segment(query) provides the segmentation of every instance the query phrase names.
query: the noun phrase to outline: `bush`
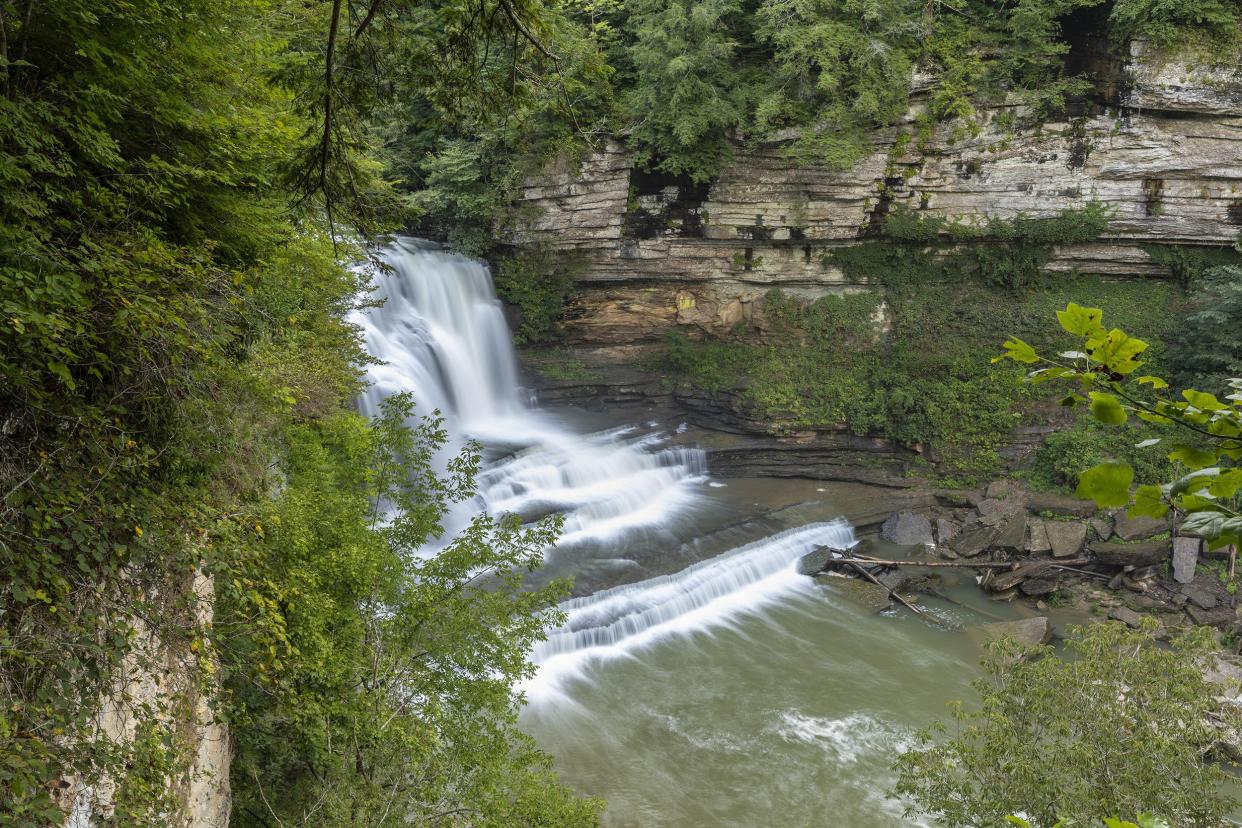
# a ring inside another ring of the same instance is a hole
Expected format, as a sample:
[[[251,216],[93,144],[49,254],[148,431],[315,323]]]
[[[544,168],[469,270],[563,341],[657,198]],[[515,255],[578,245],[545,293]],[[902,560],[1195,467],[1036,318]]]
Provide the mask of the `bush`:
[[[1211,635],[1201,628],[1165,648],[1157,643],[1154,622],[1137,631],[1113,622],[1072,629],[1064,657],[1045,646],[1023,651],[1010,640],[994,643],[983,661],[985,677],[974,683],[981,697],[978,709],[968,712],[959,702],[952,709],[953,734],[941,725],[918,735],[916,745],[898,759],[896,794],[913,800],[907,812],[934,815],[948,826],[1005,826],[1008,816],[1021,813],[1032,825],[1049,828],[1063,819],[1075,825],[1095,825],[1116,813],[1158,813],[1180,828],[1216,828],[1236,803],[1223,784],[1228,778],[1218,766],[1202,761],[1219,738],[1208,718],[1222,716],[1235,721],[1238,712],[1220,706],[1202,672],[1212,655]]]
[[[1164,432],[1155,426],[1145,425],[1122,431],[1111,429],[1091,419],[1077,419],[1071,428],[1049,435],[1034,457],[1032,473],[1033,482],[1042,487],[1071,490],[1077,485],[1079,472],[1109,460],[1119,460],[1127,463],[1134,469],[1136,484],[1157,484],[1173,478],[1176,472],[1176,465],[1167,459],[1168,446],[1156,446],[1138,449],[1137,444],[1150,437],[1161,436]]]
[[[497,293],[505,301],[519,309],[520,319],[513,340],[518,344],[546,343],[556,338],[556,325],[563,316],[566,304],[574,289],[574,267],[559,260],[551,250],[546,248],[534,248],[520,251],[497,260],[494,272],[494,282]]]

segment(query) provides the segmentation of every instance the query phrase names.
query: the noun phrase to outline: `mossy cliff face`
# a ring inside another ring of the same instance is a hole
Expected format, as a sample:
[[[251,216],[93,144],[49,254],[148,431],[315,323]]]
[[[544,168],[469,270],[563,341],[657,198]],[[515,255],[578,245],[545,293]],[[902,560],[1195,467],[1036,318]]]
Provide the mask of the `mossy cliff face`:
[[[835,171],[790,160],[782,143],[737,149],[736,161],[708,185],[636,170],[626,147],[614,140],[576,166],[564,164],[527,183],[523,202],[537,208],[527,236],[544,240],[579,262],[578,293],[563,329],[570,342],[613,344],[655,340],[672,328],[719,335],[754,320],[756,303],[771,286],[808,298],[866,288],[868,281],[834,263],[833,250],[876,236],[895,209],[970,223],[1022,216],[1051,217],[1095,203],[1109,209],[1109,226],[1097,240],[1054,246],[1042,269],[1049,272],[1093,274],[1111,278],[1170,277],[1168,261],[1151,255],[1151,245],[1225,246],[1242,230],[1242,76],[1235,66],[1202,66],[1134,44],[1126,61],[1095,66],[1096,92],[1077,116],[1039,125],[1022,125],[1027,112],[1007,102],[980,108],[978,135],[953,122],[928,133],[919,127],[921,78],[914,77],[915,102],[902,125],[875,135],[875,151],[848,170]]]

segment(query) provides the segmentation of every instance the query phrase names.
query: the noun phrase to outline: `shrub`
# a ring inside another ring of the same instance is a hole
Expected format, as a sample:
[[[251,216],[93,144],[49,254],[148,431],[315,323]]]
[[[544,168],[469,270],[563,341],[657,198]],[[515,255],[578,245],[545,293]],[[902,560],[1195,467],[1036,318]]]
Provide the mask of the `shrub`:
[[[953,734],[941,725],[918,735],[916,745],[898,759],[896,793],[913,800],[908,812],[935,815],[946,825],[985,827],[1007,824],[1008,816],[1021,813],[1032,825],[1049,828],[1055,824],[1094,825],[1116,813],[1160,813],[1180,828],[1216,828],[1235,803],[1222,784],[1228,777],[1219,767],[1202,760],[1219,738],[1208,717],[1238,718],[1236,710],[1221,710],[1202,672],[1211,657],[1212,643],[1206,629],[1186,635],[1167,649],[1157,644],[1154,621],[1137,631],[1113,622],[1072,629],[1064,657],[1045,646],[1023,651],[1009,639],[993,643],[983,661],[985,676],[974,684],[980,695],[979,708],[969,711],[959,703],[952,706]]]

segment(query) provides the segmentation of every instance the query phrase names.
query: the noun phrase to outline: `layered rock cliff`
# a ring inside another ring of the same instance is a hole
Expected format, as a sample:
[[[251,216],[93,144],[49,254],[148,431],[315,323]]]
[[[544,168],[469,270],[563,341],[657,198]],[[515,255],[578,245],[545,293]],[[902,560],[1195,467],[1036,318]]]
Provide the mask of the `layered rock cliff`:
[[[1119,60],[1085,37],[1069,55],[1095,78],[1095,94],[1079,106],[1080,115],[1037,126],[1019,127],[1027,113],[1011,101],[980,108],[978,135],[958,137],[962,124],[942,124],[932,139],[911,140],[927,79],[914,78],[915,100],[903,123],[875,137],[875,151],[846,171],[792,163],[779,140],[751,150],[739,147],[735,161],[717,180],[704,184],[636,169],[624,144],[612,140],[578,164],[563,163],[527,184],[523,202],[538,209],[526,237],[544,240],[580,264],[579,292],[563,328],[571,344],[612,344],[651,341],[675,326],[718,334],[754,319],[757,300],[773,286],[804,296],[866,288],[824,261],[824,252],[865,239],[898,204],[927,215],[977,222],[987,218],[1046,217],[1099,201],[1113,212],[1107,233],[1094,242],[1056,248],[1048,269],[1124,278],[1169,276],[1145,247],[1154,244],[1221,246],[1231,243],[1242,228],[1242,71],[1236,62],[1212,67],[1155,52],[1140,42],[1132,45],[1127,59]]]

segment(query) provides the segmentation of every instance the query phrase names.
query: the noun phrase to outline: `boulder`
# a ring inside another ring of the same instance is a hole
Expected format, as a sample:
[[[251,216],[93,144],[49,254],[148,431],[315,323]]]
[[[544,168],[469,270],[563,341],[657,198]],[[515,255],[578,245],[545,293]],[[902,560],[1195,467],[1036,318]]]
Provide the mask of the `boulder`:
[[[901,511],[892,514],[884,523],[881,530],[881,537],[890,542],[901,545],[911,545],[930,544],[934,543],[931,522],[926,516],[911,511]]]
[[[960,527],[953,521],[942,517],[936,519],[935,528],[935,535],[937,544],[942,545],[947,545],[960,533]]]
[[[1180,584],[1188,584],[1194,581],[1198,559],[1202,542],[1200,538],[1186,537],[1178,537],[1173,539],[1173,579]]]
[[[1049,569],[1043,573],[1033,576],[1022,582],[1019,587],[1020,591],[1028,597],[1039,597],[1048,595],[1056,591],[1060,585],[1060,571]]]
[[[1167,559],[1171,553],[1171,543],[1167,540],[1162,540],[1128,544],[1116,542],[1094,542],[1089,546],[1098,562],[1117,567],[1141,567],[1159,563]]]
[[[812,576],[824,570],[834,554],[832,549],[820,546],[803,556],[798,560],[797,571],[803,575]]]
[[[994,571],[990,579],[985,582],[988,590],[994,592],[1002,592],[1022,584],[1029,579],[1047,575],[1050,565],[1042,560],[1023,564],[1011,570],[999,571]]]
[[[1059,558],[1068,558],[1078,555],[1085,543],[1087,531],[1087,525],[1080,521],[1045,521],[1044,528],[1053,556]]]
[[[1009,638],[1024,646],[1035,646],[1048,643],[1052,636],[1052,626],[1047,617],[1042,616],[1018,621],[989,623],[980,627],[982,633],[987,639]]]
[[[992,545],[1004,549],[1012,551],[1021,551],[1025,541],[1027,520],[1027,515],[1023,510],[1009,512],[996,527],[996,535]]]
[[[988,526],[995,526],[1002,522],[1007,516],[1021,508],[1010,502],[989,498],[979,502],[977,509],[980,515],[980,522]]]
[[[874,610],[882,610],[890,605],[891,599],[887,589],[863,580],[851,578],[825,575],[817,578],[817,582],[867,609]]]
[[[1111,537],[1113,530],[1113,523],[1112,518],[1107,515],[1100,515],[1089,520],[1089,525],[1094,532],[1096,538],[1102,541],[1107,540]]]
[[[1050,551],[1052,548],[1046,531],[1044,521],[1037,519],[1031,519],[1028,523],[1028,539],[1025,547],[1028,552],[1037,553]]]
[[[1152,537],[1168,530],[1167,520],[1145,516],[1129,517],[1123,510],[1114,517],[1114,534],[1122,540],[1127,541],[1133,541]]]
[[[1205,609],[1197,606],[1192,603],[1188,603],[1185,608],[1185,612],[1196,625],[1205,626],[1223,627],[1233,622],[1235,618],[1234,612],[1225,607],[1218,607],[1211,609]]]
[[[1210,610],[1215,608],[1218,604],[1217,598],[1209,592],[1198,587],[1191,586],[1187,586],[1182,588],[1182,594],[1185,595],[1189,603],[1204,610]]]
[[[952,542],[951,547],[960,557],[975,557],[991,546],[991,542],[995,535],[994,527],[985,526],[979,523],[975,523],[966,527]]]
[[[1112,609],[1109,613],[1109,618],[1115,620],[1120,621],[1133,628],[1138,628],[1142,622],[1143,616],[1139,613],[1123,606],[1119,606]]]
[[[1095,507],[1093,502],[1069,496],[1053,494],[1031,494],[1026,502],[1028,510],[1036,514],[1048,513],[1061,516],[1070,516],[1087,518],[1095,514]]]

